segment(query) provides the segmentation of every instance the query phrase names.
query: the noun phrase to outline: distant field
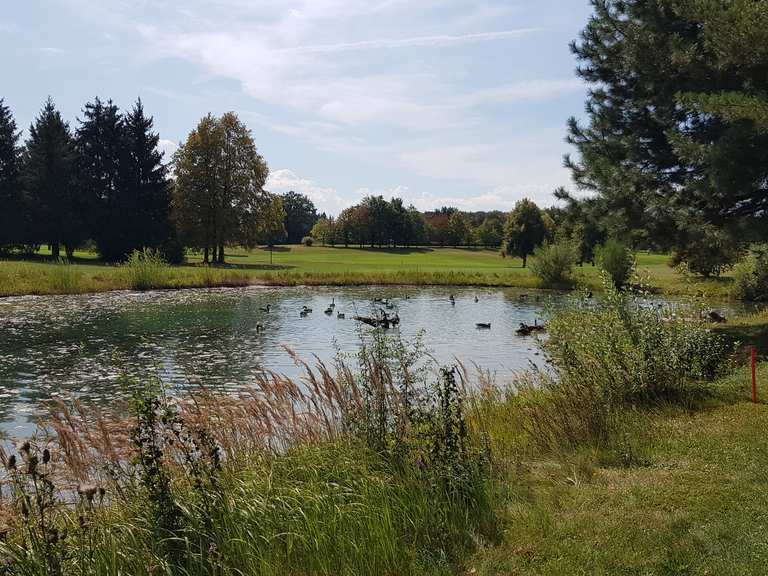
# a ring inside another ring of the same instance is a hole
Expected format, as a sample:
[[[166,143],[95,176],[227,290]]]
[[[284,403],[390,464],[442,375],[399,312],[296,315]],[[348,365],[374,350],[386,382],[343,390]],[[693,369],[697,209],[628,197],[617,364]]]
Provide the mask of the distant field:
[[[255,284],[289,285],[304,284],[353,285],[377,284],[509,286],[537,288],[537,280],[518,258],[502,258],[497,250],[458,248],[369,249],[292,246],[280,246],[271,251],[265,249],[247,250],[231,249],[226,254],[227,263],[224,268],[209,269],[201,265],[201,254],[190,254],[186,264],[172,269],[163,278],[159,286],[171,288],[203,286]],[[50,254],[43,251],[32,261],[0,261],[0,295],[90,292],[131,288],[122,267],[102,264],[92,252],[76,252],[74,265],[59,266],[44,259]],[[639,253],[637,257],[638,270],[651,286],[666,294],[705,294],[709,296],[723,296],[727,294],[729,278],[708,281],[687,279],[668,266],[668,255]],[[600,286],[599,270],[587,264],[575,270],[581,284],[597,290]]]

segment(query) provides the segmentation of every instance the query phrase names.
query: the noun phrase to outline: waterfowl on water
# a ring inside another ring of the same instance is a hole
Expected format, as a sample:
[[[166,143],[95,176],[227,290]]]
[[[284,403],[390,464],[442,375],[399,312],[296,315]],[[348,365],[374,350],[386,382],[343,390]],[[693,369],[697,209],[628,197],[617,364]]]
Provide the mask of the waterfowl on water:
[[[491,323],[476,323],[476,327],[479,329],[491,329]]]
[[[333,314],[333,308],[329,306],[324,312],[325,314],[329,316]]]
[[[474,302],[477,303],[479,302],[479,300],[477,296],[475,294],[474,298]]]
[[[300,317],[307,317],[309,313],[309,311],[305,309],[302,309],[300,312]]]
[[[260,332],[264,330],[264,326],[260,323],[257,323],[255,328],[257,332]]]
[[[452,305],[455,305],[455,298],[453,294],[452,293],[449,297],[449,299]]]
[[[335,302],[335,296],[332,300],[331,304],[329,305],[329,309],[333,310],[336,307]]]
[[[340,312],[338,313],[337,314],[337,319],[345,319],[345,314]]]
[[[262,312],[264,312],[269,313],[271,309],[271,305],[269,304],[265,305],[267,306],[263,306],[258,309]]]

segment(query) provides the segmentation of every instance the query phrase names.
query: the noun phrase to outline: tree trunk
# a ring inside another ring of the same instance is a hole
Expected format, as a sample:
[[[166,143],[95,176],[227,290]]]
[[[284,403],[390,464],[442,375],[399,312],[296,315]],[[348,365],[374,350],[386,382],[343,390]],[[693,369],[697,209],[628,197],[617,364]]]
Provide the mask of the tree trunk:
[[[204,257],[203,262],[206,264],[210,263],[209,262],[209,247],[206,245],[204,249]]]
[[[217,263],[218,261],[218,249],[217,245],[214,245],[213,247],[211,259],[212,263]]]
[[[74,245],[68,244],[70,243],[65,243],[65,249],[66,257],[69,261],[73,261],[74,257]]]
[[[49,248],[50,246],[51,254],[53,259],[58,260],[60,256],[60,245],[58,241],[57,241],[50,243]]]
[[[525,268],[526,268],[527,262],[527,254],[524,254],[522,257],[522,267]]]
[[[218,261],[221,265],[225,263],[225,254],[224,247],[223,243],[219,244],[218,251]]]

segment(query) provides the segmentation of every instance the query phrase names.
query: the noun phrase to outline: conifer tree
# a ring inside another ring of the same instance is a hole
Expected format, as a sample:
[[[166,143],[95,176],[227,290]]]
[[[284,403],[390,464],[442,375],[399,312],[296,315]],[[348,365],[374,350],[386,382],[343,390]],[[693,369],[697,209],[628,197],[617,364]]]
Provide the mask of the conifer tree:
[[[24,224],[28,224],[28,219],[23,209],[19,178],[20,174],[21,156],[17,126],[10,110],[0,98],[0,250],[8,249],[13,245],[24,239],[26,230]]]
[[[53,259],[59,259],[61,244],[65,246],[67,256],[71,258],[76,246],[86,238],[86,222],[83,216],[85,204],[79,190],[76,176],[77,154],[69,126],[55,107],[53,100],[49,97],[40,113],[30,128],[24,156],[23,180],[33,220],[31,235],[37,242],[50,244]]]

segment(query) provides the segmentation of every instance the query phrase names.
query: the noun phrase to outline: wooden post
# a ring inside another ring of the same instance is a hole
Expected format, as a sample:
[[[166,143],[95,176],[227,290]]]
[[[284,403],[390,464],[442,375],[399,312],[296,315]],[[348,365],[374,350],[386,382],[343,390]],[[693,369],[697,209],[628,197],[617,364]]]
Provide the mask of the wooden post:
[[[751,349],[751,365],[752,387],[752,403],[758,403],[757,385],[756,372],[756,347],[753,346]]]

